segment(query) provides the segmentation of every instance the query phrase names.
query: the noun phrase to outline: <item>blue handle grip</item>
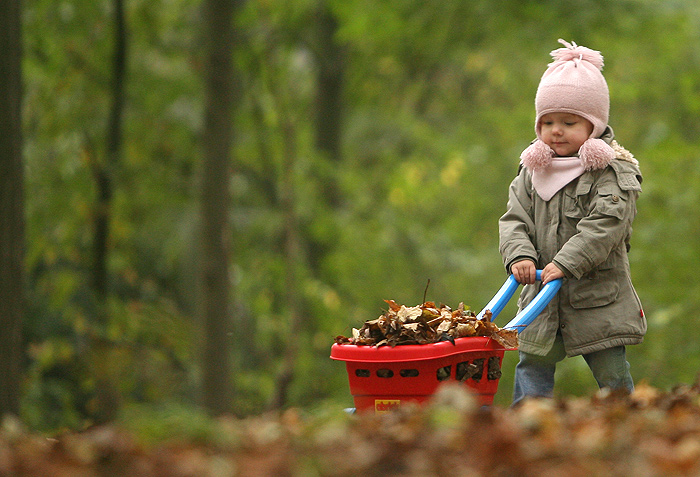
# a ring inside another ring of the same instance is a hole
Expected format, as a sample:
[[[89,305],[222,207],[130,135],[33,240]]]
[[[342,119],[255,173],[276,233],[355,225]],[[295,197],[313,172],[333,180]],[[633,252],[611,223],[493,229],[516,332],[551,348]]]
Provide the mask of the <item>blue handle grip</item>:
[[[562,283],[562,279],[557,279],[549,282],[545,285],[531,302],[507,324],[502,328],[509,329],[514,329],[519,333],[537,317],[551,300],[561,287]],[[502,287],[477,316],[477,318],[482,318],[486,310],[490,310],[492,314],[491,319],[493,321],[503,309],[508,302],[512,297],[519,284],[515,279],[513,275],[510,275]],[[541,280],[541,270],[537,270],[536,275],[536,280]]]
[[[516,280],[513,275],[510,275],[503,285],[477,316],[478,319],[482,319],[485,311],[490,310],[491,312],[491,321],[493,321],[500,313],[508,302],[509,302],[515,291],[520,285]]]

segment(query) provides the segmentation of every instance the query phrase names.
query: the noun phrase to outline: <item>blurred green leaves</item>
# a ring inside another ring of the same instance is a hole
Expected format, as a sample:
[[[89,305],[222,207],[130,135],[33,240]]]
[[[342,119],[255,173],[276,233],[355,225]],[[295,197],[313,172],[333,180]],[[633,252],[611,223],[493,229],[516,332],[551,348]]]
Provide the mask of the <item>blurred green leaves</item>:
[[[268,0],[248,3],[236,22],[246,46],[235,54],[242,81],[241,106],[235,113],[236,143],[232,160],[231,234],[235,333],[229,338],[235,354],[238,411],[243,415],[262,411],[274,389],[273,374],[280,368],[285,340],[300,340],[290,404],[309,405],[328,398],[349,404],[345,370],[327,357],[333,337],[381,314],[385,298],[410,303],[420,301],[429,278],[428,300],[482,307],[505,279],[497,247],[497,221],[505,206],[507,186],[517,170],[519,154],[534,137],[534,93],[559,37],[602,51],[611,95],[611,123],[619,142],[635,154],[645,176],[631,252],[633,277],[651,325],[646,344],[628,350],[634,376],[664,387],[692,379],[700,363],[692,332],[700,323],[700,285],[695,268],[700,259],[700,197],[699,134],[700,86],[700,14],[691,0],[664,3],[635,0],[568,2],[505,2],[469,1]],[[39,0],[25,4],[25,141],[26,145],[29,303],[25,412],[33,426],[49,428],[80,427],[88,417],[98,387],[90,378],[95,359],[103,360],[119,385],[119,396],[129,404],[197,400],[199,330],[196,323],[197,192],[202,116],[200,1],[192,0],[128,1],[129,51],[123,166],[117,171],[110,255],[110,322],[100,329],[92,325],[97,306],[88,286],[95,193],[91,165],[102,156],[108,100],[111,13],[109,1]],[[336,39],[346,49],[342,159],[334,164],[314,147],[315,75],[322,52],[313,32],[319,8],[327,8],[338,20]],[[283,334],[289,311],[285,307],[284,218],[278,202],[288,145],[294,146],[293,180],[303,244],[297,275],[305,320],[295,336]],[[342,200],[336,208],[325,203],[323,177],[336,177]],[[509,402],[510,373],[505,371],[497,400]],[[85,352],[107,342],[99,359]],[[283,142],[290,130],[294,141]]]

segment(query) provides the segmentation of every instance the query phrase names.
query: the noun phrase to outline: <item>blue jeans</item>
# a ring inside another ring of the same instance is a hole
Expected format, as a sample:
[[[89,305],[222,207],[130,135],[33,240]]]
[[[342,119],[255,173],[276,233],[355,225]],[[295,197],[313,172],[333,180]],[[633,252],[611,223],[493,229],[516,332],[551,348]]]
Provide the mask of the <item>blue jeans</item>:
[[[553,397],[553,392],[556,363],[564,359],[566,355],[561,335],[557,334],[553,347],[546,356],[541,356],[520,352],[520,361],[516,367],[513,397],[513,405],[528,397]],[[635,390],[629,364],[626,360],[625,346],[618,346],[587,354],[583,356],[600,388],[620,389],[624,388],[631,392]]]

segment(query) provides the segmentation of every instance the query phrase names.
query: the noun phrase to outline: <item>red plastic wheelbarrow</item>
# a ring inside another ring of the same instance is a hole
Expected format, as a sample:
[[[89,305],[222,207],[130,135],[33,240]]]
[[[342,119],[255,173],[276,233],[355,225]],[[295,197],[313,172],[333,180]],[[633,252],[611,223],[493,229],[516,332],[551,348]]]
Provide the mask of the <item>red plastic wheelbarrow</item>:
[[[454,339],[454,344],[448,341],[419,345],[400,345],[395,347],[383,346],[379,347],[347,344],[334,344],[331,348],[331,359],[345,362],[352,396],[357,411],[373,410],[377,412],[384,412],[408,402],[424,403],[434,395],[439,386],[450,381],[462,383],[475,393],[482,405],[492,405],[501,375],[501,365],[506,348],[489,337],[466,337]],[[502,328],[515,330],[519,333],[537,317],[561,287],[562,279],[557,279],[546,284],[528,306]],[[492,312],[491,320],[495,319],[512,297],[519,284],[512,275],[477,316],[481,319],[488,309]],[[541,271],[537,270],[537,280],[541,280]]]

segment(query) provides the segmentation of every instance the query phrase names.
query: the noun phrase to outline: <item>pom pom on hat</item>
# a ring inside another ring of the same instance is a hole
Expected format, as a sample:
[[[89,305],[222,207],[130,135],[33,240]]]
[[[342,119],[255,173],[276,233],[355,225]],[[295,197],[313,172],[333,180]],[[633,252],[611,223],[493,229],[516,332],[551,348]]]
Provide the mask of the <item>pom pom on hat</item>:
[[[572,61],[586,61],[590,63],[599,70],[602,71],[604,64],[604,59],[600,52],[582,46],[578,46],[575,42],[569,43],[559,38],[559,42],[565,46],[565,48],[560,48],[552,51],[550,54],[555,61],[549,64],[548,66],[555,66],[561,62]]]
[[[554,60],[548,67],[541,79],[538,88],[535,101],[536,109],[536,131],[539,138],[540,120],[543,115],[554,112],[564,112],[576,114],[589,120],[594,126],[591,137],[597,137],[601,135],[607,126],[609,114],[609,93],[607,84],[602,74],[603,63],[603,57],[600,52],[559,39],[564,47],[552,51],[551,55]]]

